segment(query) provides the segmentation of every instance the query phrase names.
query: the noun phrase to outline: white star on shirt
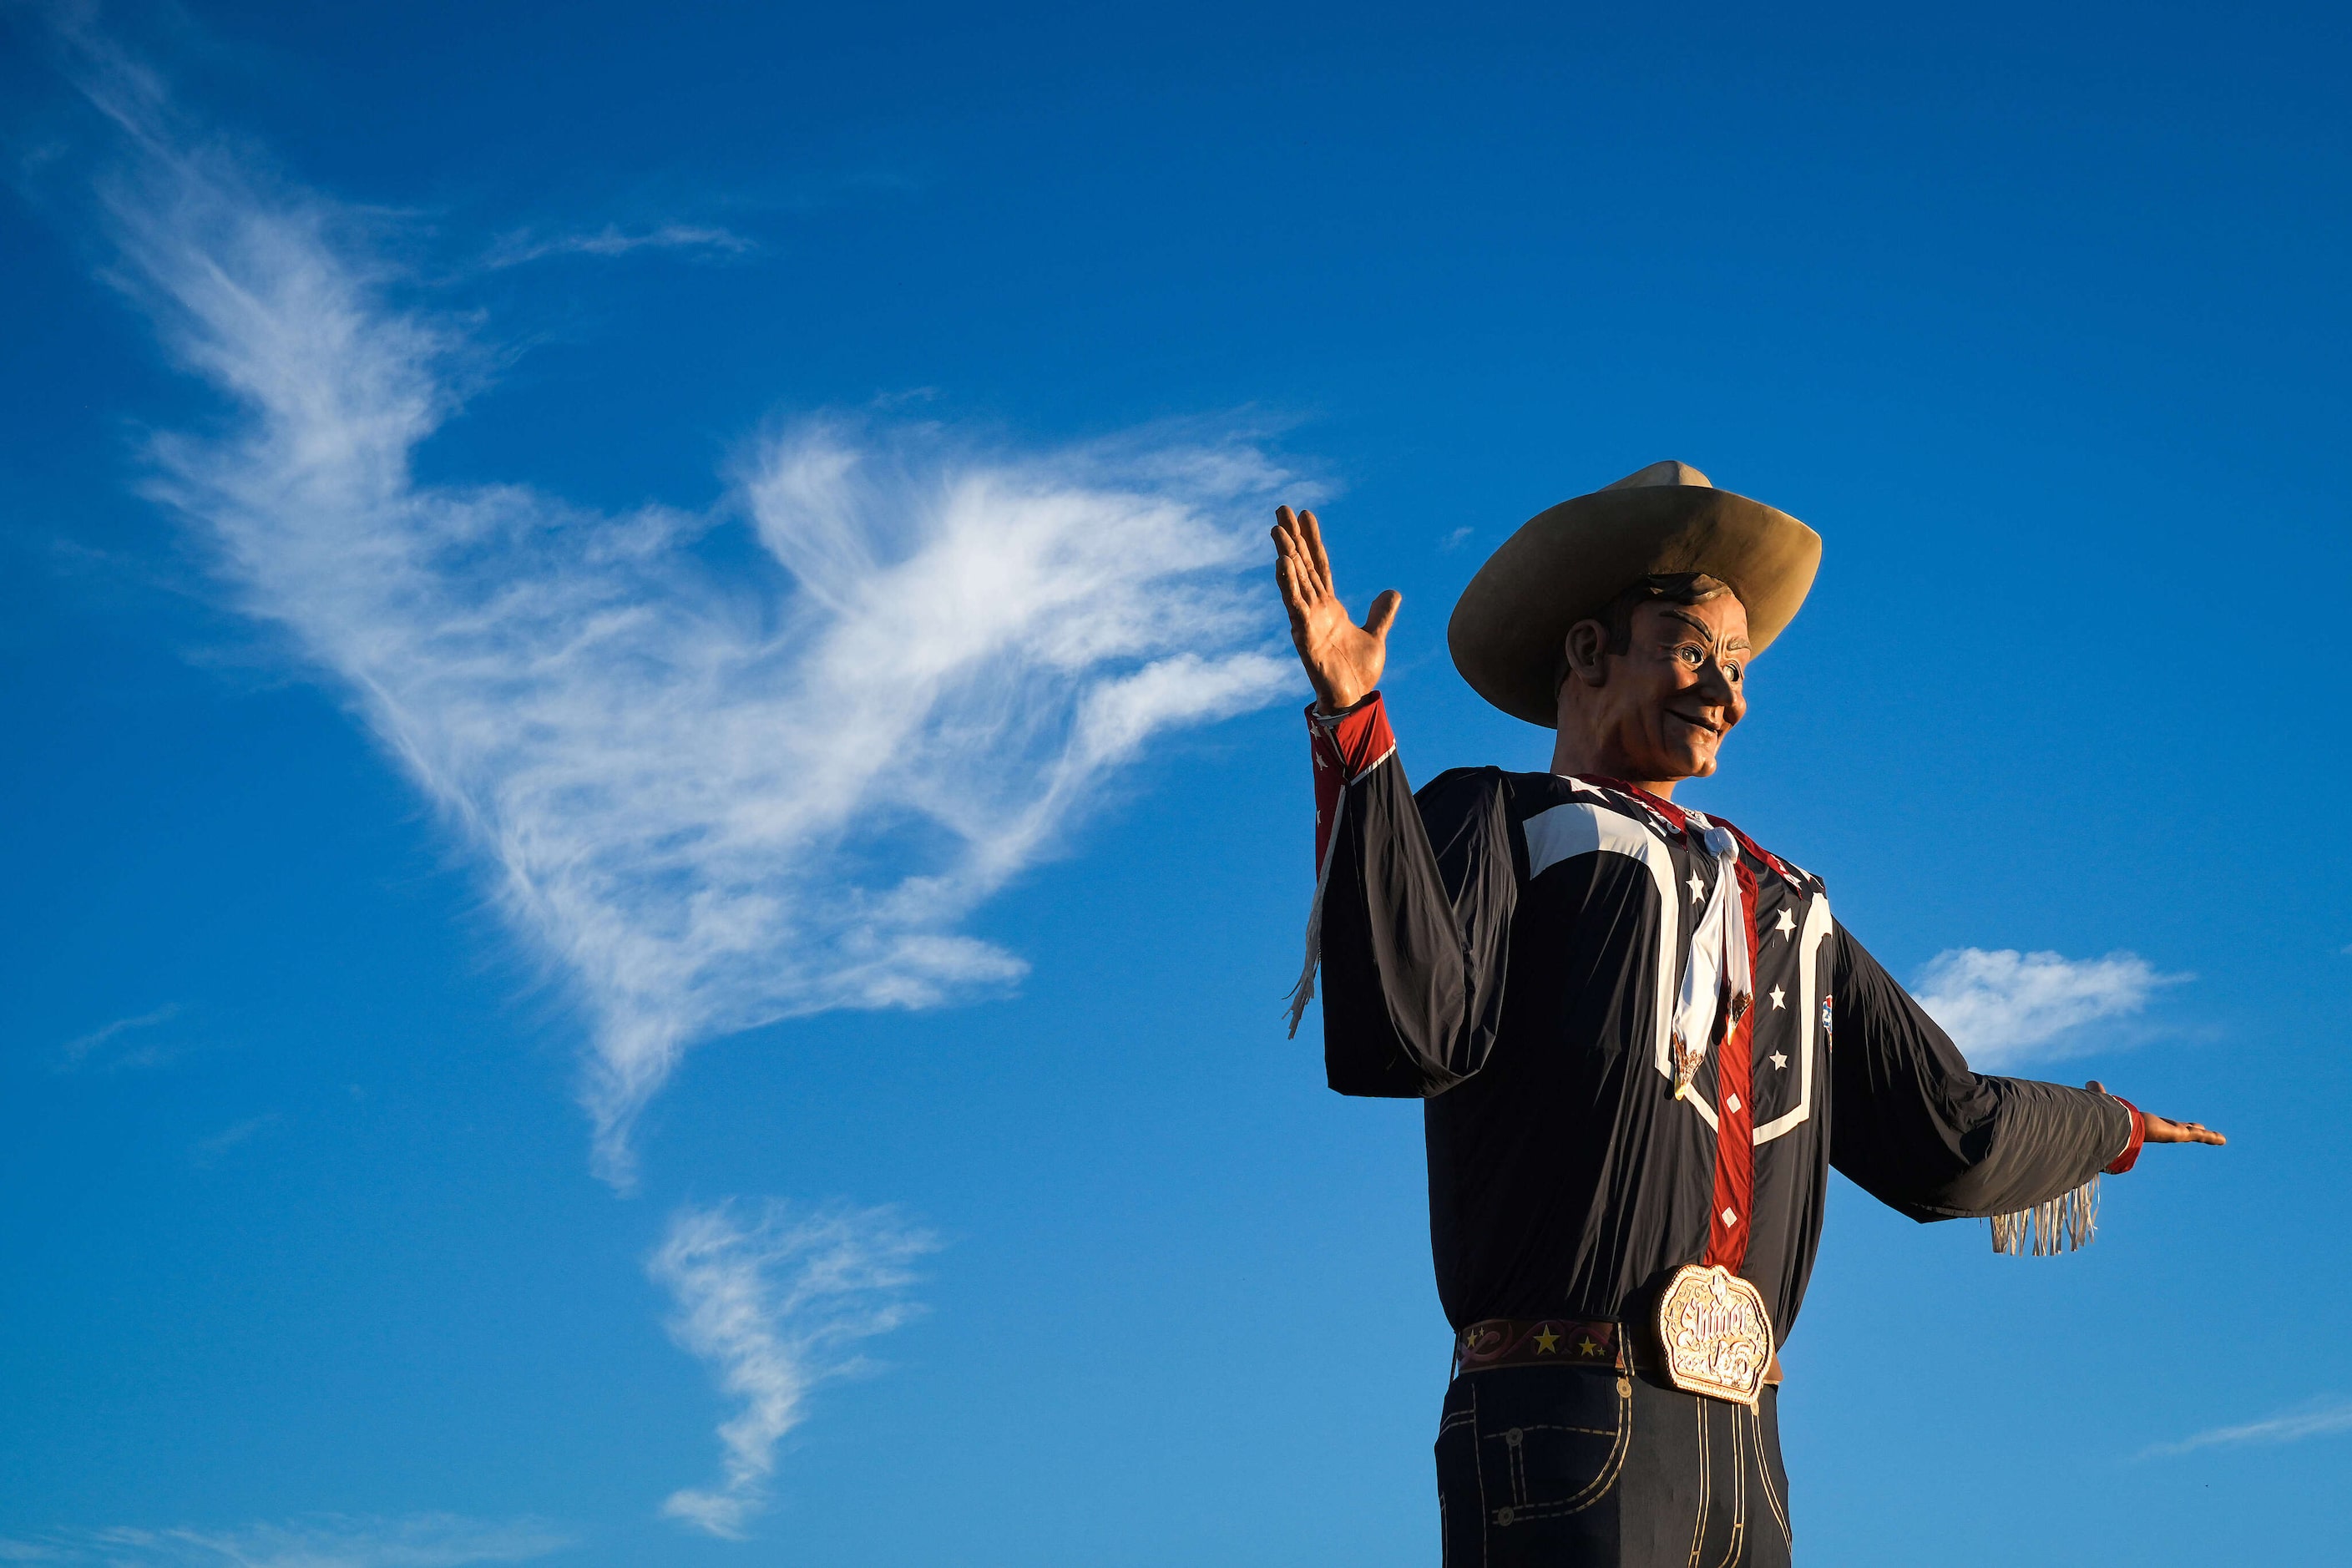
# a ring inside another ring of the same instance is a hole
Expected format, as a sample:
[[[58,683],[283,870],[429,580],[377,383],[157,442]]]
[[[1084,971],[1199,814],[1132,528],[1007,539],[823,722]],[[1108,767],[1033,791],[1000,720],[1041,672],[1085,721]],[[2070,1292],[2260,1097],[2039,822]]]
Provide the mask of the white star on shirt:
[[[1770,1055],[1769,1059],[1778,1070],[1785,1068],[1787,1058],[1783,1053],[1777,1051]]]
[[[1695,903],[1702,900],[1705,885],[1702,877],[1695,870],[1687,881]]]
[[[1795,932],[1795,924],[1792,912],[1785,908],[1780,910],[1778,924],[1775,929],[1786,938],[1792,940]]]
[[[1769,993],[1773,1006],[1776,1010],[1784,1008],[1784,990],[1777,985]]]

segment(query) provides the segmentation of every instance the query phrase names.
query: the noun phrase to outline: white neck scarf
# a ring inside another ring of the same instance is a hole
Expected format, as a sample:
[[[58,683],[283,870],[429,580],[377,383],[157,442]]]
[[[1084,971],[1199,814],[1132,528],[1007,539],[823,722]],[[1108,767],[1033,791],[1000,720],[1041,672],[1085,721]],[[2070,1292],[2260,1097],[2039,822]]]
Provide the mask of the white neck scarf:
[[[1689,1089],[1712,1040],[1719,1019],[1727,1035],[1743,1018],[1753,1000],[1746,913],[1738,879],[1738,845],[1732,834],[1695,811],[1685,813],[1689,824],[1703,830],[1704,847],[1717,857],[1717,879],[1695,931],[1674,1020],[1673,1043],[1677,1099]]]

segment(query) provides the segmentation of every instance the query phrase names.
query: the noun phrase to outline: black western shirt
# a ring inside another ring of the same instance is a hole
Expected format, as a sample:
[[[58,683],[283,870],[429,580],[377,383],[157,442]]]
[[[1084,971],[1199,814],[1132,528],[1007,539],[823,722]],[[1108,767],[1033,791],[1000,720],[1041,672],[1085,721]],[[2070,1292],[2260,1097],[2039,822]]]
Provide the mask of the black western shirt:
[[[1339,1093],[1424,1100],[1433,1246],[1440,1299],[1456,1330],[1485,1318],[1638,1318],[1664,1278],[1684,1263],[1722,1260],[1759,1287],[1783,1341],[1797,1317],[1820,1237],[1829,1167],[1914,1219],[1989,1216],[2033,1207],[2137,1155],[2139,1119],[2122,1100],[2081,1089],[1972,1072],[1948,1036],[1835,919],[1822,881],[1711,819],[1613,781],[1476,768],[1450,771],[1411,791],[1378,694],[1338,719],[1309,713],[1318,787],[1318,913],[1328,1081]],[[1727,984],[1712,1028],[1677,1040],[1678,1002],[1699,931],[1748,943],[1753,989],[1743,1010]],[[1728,921],[1703,923],[1723,879]],[[1677,1048],[1693,1066],[1678,1095]]]

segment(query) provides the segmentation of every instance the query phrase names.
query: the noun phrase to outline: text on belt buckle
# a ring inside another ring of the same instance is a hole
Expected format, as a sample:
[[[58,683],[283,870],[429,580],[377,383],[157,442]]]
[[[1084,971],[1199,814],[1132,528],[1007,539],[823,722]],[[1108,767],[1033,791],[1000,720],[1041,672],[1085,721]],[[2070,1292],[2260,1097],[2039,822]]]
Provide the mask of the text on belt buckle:
[[[1721,1267],[1687,1264],[1675,1272],[1660,1298],[1657,1321],[1664,1365],[1671,1383],[1684,1391],[1755,1405],[1772,1357],[1773,1337],[1768,1313],[1757,1287]]]

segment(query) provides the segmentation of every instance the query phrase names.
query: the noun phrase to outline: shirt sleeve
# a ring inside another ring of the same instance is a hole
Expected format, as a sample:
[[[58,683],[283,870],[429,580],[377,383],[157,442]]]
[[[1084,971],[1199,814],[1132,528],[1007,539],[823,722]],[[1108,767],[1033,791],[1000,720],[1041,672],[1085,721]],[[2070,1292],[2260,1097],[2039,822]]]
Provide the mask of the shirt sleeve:
[[[2032,1209],[2084,1185],[2105,1168],[2123,1166],[2140,1121],[2136,1112],[2114,1097],[2043,1082],[1974,1073],[1946,1033],[1841,925],[1834,932],[1832,1164],[1875,1197],[1917,1220],[1997,1216]]]
[[[2143,1146],[2146,1134],[2146,1116],[2133,1102],[2117,1095],[2117,1101],[2124,1106],[2130,1117],[2130,1131],[2127,1142],[2115,1160],[2102,1169],[2105,1173],[2124,1173],[2132,1169]]]
[[[1501,773],[1495,769],[1460,770],[1442,775],[1415,798],[1409,786],[1378,694],[1339,717],[1309,713],[1318,777],[1318,906],[1309,950],[1319,937],[1327,1078],[1333,1090],[1357,1096],[1423,1098],[1442,1092],[1480,1070],[1492,1049],[1500,1015],[1508,929],[1517,890]]]

